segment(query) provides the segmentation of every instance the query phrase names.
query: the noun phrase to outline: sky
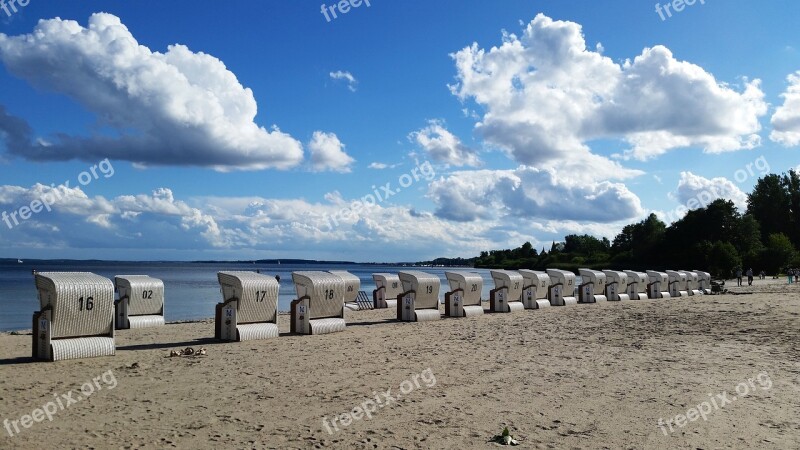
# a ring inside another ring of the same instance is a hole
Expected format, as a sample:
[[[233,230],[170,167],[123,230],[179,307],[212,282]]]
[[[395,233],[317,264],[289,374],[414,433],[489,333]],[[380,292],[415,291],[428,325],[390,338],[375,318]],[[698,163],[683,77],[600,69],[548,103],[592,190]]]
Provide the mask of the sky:
[[[786,172],[800,165],[800,35],[792,18],[800,17],[800,3],[792,1],[606,1],[348,0],[339,3],[315,1],[91,1],[73,2],[4,0],[0,12],[0,258],[166,260],[302,258],[375,262],[417,261],[441,257],[471,257],[483,250],[518,247],[527,240],[540,249],[573,233],[612,238],[625,226],[655,213],[668,224],[717,198],[731,199],[743,213],[748,193],[764,174]]]

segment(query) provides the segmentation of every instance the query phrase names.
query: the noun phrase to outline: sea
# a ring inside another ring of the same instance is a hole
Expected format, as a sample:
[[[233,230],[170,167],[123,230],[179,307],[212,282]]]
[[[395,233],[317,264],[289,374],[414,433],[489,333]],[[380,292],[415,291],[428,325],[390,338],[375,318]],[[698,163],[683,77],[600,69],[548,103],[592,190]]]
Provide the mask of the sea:
[[[88,261],[84,262],[42,261],[29,262],[3,261],[0,265],[0,331],[32,329],[32,313],[40,309],[32,271],[63,271],[92,272],[112,279],[118,275],[148,275],[162,280],[165,285],[165,313],[167,322],[213,318],[215,305],[222,300],[216,272],[235,270],[259,271],[263,274],[278,275],[280,279],[279,311],[289,311],[291,301],[297,297],[291,275],[292,271],[324,270],[345,270],[359,277],[361,282],[361,290],[366,291],[370,297],[375,286],[371,273],[382,272],[394,273],[404,270],[420,270],[439,276],[442,281],[440,301],[449,289],[444,273],[451,270],[467,270],[481,274],[484,280],[482,298],[488,299],[493,283],[488,269],[440,267],[416,267],[367,264],[275,264],[176,262],[120,262]]]

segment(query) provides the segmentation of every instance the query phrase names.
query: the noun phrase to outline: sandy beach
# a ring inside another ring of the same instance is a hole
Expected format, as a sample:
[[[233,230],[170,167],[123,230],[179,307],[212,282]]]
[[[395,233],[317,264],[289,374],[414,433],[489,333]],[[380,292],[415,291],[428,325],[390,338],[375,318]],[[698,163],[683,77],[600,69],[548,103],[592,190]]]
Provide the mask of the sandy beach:
[[[800,284],[787,285],[785,279],[757,281],[753,287],[731,288],[747,295],[726,295],[574,306],[424,323],[396,323],[390,310],[349,312],[346,332],[321,336],[289,336],[288,316],[280,316],[281,338],[241,343],[214,342],[212,321],[172,324],[160,328],[117,331],[116,356],[49,363],[30,360],[31,335],[0,334],[0,404],[5,427],[0,434],[0,448],[305,448],[488,448],[490,439],[507,426],[524,448],[800,448]],[[206,347],[207,356],[167,357],[171,349]],[[62,404],[46,418],[33,411],[50,402]]]

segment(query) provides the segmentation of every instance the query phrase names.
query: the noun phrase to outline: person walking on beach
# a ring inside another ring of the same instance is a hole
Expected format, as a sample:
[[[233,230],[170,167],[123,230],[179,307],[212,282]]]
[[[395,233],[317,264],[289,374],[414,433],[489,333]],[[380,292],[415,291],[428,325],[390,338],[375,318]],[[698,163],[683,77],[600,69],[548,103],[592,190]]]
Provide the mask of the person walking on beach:
[[[753,272],[752,268],[749,268],[746,273],[748,281],[748,286],[752,286],[753,280]]]
[[[742,271],[741,267],[737,267],[736,270],[737,286],[742,286]]]

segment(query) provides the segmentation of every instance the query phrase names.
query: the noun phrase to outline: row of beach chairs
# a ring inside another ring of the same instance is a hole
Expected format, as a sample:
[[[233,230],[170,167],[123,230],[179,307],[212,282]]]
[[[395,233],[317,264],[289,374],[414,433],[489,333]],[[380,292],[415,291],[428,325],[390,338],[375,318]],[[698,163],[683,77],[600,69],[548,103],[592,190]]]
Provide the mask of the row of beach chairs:
[[[145,275],[121,275],[112,280],[89,272],[33,272],[41,309],[33,315],[33,357],[52,361],[114,355],[114,333],[116,329],[140,328],[164,325],[164,285],[161,280]],[[711,277],[707,272],[693,271],[642,272],[580,269],[582,283],[576,287],[576,275],[568,271],[549,269],[545,272],[497,270],[490,271],[494,284],[489,297],[489,312],[501,313],[596,302],[683,297],[711,292]],[[396,308],[398,321],[413,322],[438,320],[442,317],[439,310],[440,277],[422,271],[410,270],[397,273],[374,273],[375,288],[370,302],[367,294],[360,290],[360,279],[346,271],[300,271],[291,273],[297,296],[290,304],[290,329],[292,333],[317,335],[342,331],[346,328],[345,310]],[[215,338],[225,341],[240,341],[275,338],[279,335],[277,326],[279,283],[274,277],[250,271],[225,271],[217,274],[223,300],[215,308]],[[445,274],[450,290],[444,294],[445,317],[468,317],[485,314],[482,302],[483,277],[475,272],[448,270]]]

